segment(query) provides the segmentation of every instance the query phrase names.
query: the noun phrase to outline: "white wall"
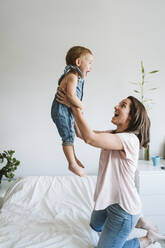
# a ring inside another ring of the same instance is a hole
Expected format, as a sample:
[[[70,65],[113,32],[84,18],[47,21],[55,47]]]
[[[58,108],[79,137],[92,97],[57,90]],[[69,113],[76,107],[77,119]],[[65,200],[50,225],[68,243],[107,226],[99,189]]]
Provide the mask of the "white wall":
[[[113,127],[110,122],[113,112],[113,107],[123,98],[131,94],[134,88],[128,81],[135,81],[140,79],[140,61],[143,60],[146,70],[158,69],[161,73],[151,76],[149,81],[159,89],[151,94],[156,103],[150,113],[152,124],[151,154],[165,156],[165,135],[164,126],[165,118],[164,114],[165,100],[165,51],[164,47],[165,31],[164,27],[165,19],[164,11],[165,5],[165,0],[128,0],[122,1],[102,0],[71,0],[67,1],[61,0],[0,0],[0,32],[1,36],[0,43],[0,107],[0,146],[0,150],[9,149],[16,149],[16,156],[21,162],[21,166],[16,175],[54,175],[69,174],[66,161],[62,152],[60,138],[50,116],[50,110],[57,84],[57,79],[63,71],[65,64],[65,54],[72,45],[81,45],[89,47],[93,51],[95,60],[93,70],[86,79],[84,94],[84,110],[86,118],[93,129],[105,129]],[[75,145],[78,157],[86,166],[88,173],[96,173],[98,166],[99,150],[91,147],[79,140],[75,140]]]

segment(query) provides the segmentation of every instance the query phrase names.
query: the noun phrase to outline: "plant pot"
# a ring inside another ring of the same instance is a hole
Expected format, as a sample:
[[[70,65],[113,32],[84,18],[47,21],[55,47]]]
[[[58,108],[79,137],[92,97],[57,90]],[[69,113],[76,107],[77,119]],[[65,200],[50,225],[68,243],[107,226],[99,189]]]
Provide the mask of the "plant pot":
[[[150,159],[150,148],[149,143],[145,149],[145,153],[144,154],[145,156],[145,160],[149,161]]]
[[[149,144],[146,148],[142,147],[139,152],[139,159],[141,160],[145,160],[149,161],[150,159],[150,148]]]

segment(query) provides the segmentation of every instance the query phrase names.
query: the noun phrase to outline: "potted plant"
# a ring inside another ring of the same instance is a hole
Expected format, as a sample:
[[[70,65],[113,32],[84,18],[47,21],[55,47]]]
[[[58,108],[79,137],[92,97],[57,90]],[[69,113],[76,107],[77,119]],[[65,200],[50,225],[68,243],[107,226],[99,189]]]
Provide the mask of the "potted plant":
[[[154,74],[158,72],[158,70],[153,70],[150,72],[146,72],[144,69],[143,61],[141,61],[141,80],[138,82],[129,82],[132,84],[137,85],[135,86],[139,87],[134,90],[134,93],[136,93],[139,99],[144,105],[146,108],[147,112],[151,109],[153,102],[152,98],[147,97],[146,94],[148,92],[150,92],[155,90],[158,88],[152,87],[148,87],[150,82],[146,81],[146,76],[152,74]],[[145,160],[149,160],[149,144],[147,148],[145,148],[144,156]]]
[[[7,181],[12,181],[10,180],[14,177],[14,173],[12,173],[16,170],[20,163],[21,162],[17,160],[17,159],[13,157],[13,154],[16,152],[12,150],[7,150],[9,151],[4,151],[1,153],[0,154],[0,162],[2,165],[0,167],[3,167],[1,168],[0,169],[0,183],[1,185],[2,177],[4,176],[9,180]],[[6,163],[4,166],[5,161]]]

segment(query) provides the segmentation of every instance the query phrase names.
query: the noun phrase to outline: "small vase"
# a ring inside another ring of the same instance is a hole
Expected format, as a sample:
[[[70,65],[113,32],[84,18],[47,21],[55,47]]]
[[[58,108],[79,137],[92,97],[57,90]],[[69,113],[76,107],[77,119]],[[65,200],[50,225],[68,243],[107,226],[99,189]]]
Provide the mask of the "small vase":
[[[144,147],[140,148],[139,153],[139,158],[140,160],[144,160],[144,148],[142,148]]]
[[[139,159],[141,160],[145,160],[149,161],[150,159],[150,149],[149,144],[146,148],[142,147],[139,152]]]
[[[144,154],[145,160],[149,161],[150,159],[150,150],[149,143],[145,149],[145,153]]]

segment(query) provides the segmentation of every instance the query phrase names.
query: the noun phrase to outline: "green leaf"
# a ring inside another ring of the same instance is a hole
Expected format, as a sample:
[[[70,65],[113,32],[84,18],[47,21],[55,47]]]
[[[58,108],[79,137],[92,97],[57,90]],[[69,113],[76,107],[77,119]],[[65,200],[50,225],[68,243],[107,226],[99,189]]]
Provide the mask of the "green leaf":
[[[159,72],[158,70],[153,70],[155,71],[148,72],[151,74]]]
[[[16,161],[15,165],[18,166],[20,163],[20,161]]]
[[[152,99],[145,99],[145,102],[152,102]]]
[[[12,156],[15,152],[16,151],[10,150],[9,149],[8,154]]]
[[[141,93],[137,90],[134,90],[135,93]]]
[[[4,160],[2,159],[4,158],[0,158],[0,163],[3,163]]]
[[[151,90],[152,91],[158,89],[156,88],[151,88],[147,90]]]
[[[7,151],[4,151],[2,154],[5,158],[8,153],[7,152]]]
[[[144,68],[143,61],[141,61],[141,68],[143,75],[144,73]]]
[[[15,175],[11,172],[8,172],[6,176],[9,178],[13,178],[14,176]]]

